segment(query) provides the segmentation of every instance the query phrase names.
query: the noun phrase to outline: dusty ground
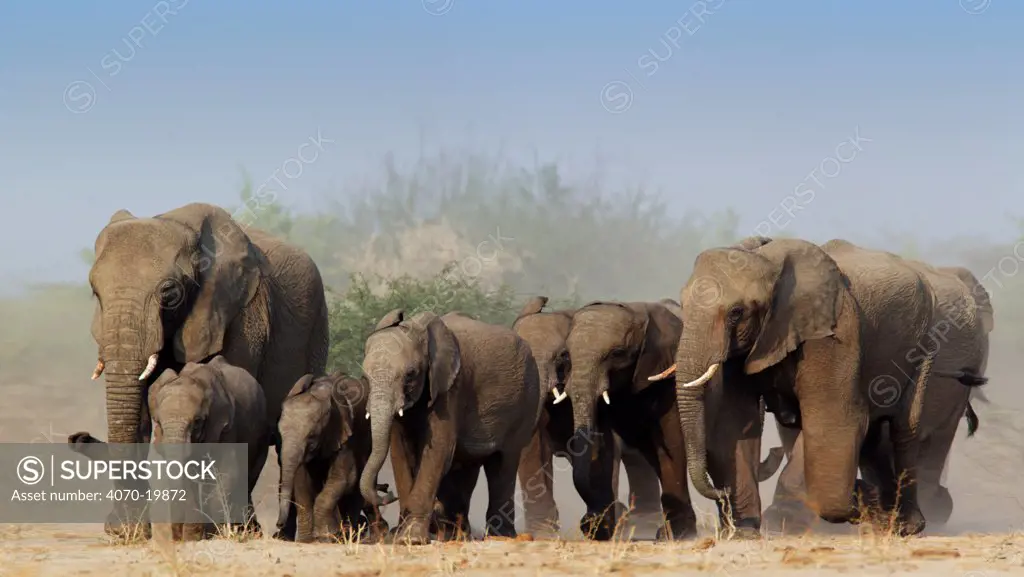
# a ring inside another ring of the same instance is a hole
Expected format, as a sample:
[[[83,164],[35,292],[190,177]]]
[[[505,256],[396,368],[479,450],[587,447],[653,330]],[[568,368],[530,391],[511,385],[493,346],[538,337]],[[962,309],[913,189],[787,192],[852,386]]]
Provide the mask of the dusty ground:
[[[200,543],[178,544],[172,551],[155,545],[117,546],[105,543],[100,528],[6,528],[0,534],[0,575],[18,576],[49,575],[217,575],[221,576],[302,575],[465,575],[500,574],[505,576],[574,574],[665,575],[689,572],[730,575],[750,574],[779,575],[800,572],[816,575],[887,575],[922,574],[974,577],[1024,573],[1024,535],[986,535],[898,540],[881,537],[835,537],[771,538],[757,542],[718,542],[710,537],[671,545],[625,541],[602,543],[561,541],[509,542],[458,542],[413,548],[399,545],[361,545],[346,544],[298,545],[265,540],[242,543],[220,539]]]
[[[563,541],[451,543],[411,549],[403,546],[298,545],[267,540],[244,543],[221,539],[178,546],[175,551],[156,549],[156,545],[116,546],[107,543],[100,525],[0,526],[0,576],[61,575],[295,575],[478,575],[618,574],[625,575],[667,574],[689,571],[731,575],[760,573],[767,576],[797,571],[821,575],[839,574],[870,575],[930,574],[975,577],[1024,572],[1024,423],[1024,395],[1014,389],[1016,346],[993,345],[987,394],[993,403],[976,407],[982,422],[976,437],[967,440],[963,424],[954,445],[946,481],[956,501],[952,519],[945,529],[929,528],[924,536],[903,541],[864,533],[850,526],[832,527],[842,535],[780,538],[773,536],[758,542],[717,542],[711,537],[670,545],[641,542],[588,543],[575,541],[575,525],[584,507],[573,488],[566,461],[556,460],[555,491],[563,522]],[[73,378],[12,381],[0,372],[0,385],[5,395],[0,408],[0,442],[64,442],[69,433],[85,429],[103,438],[105,425],[102,383],[88,380],[93,366],[86,366]],[[273,451],[255,494],[258,515],[265,525],[273,525],[277,466]],[[473,499],[471,522],[480,527],[486,506],[486,480],[482,478]],[[764,453],[778,442],[773,422],[765,435]],[[696,496],[695,505],[708,520],[713,504]],[[761,485],[764,504],[770,502],[775,479]],[[380,481],[390,482],[390,470],[386,466]],[[394,523],[394,505],[385,514]],[[629,488],[623,486],[620,494],[624,501]]]

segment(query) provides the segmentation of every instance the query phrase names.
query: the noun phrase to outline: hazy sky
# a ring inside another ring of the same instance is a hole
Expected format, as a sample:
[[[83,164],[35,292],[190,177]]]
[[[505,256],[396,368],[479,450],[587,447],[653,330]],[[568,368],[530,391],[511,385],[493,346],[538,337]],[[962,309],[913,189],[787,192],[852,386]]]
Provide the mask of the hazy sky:
[[[259,183],[287,169],[281,201],[310,208],[322,194],[344,195],[345,183],[373,176],[388,151],[405,160],[418,153],[422,134],[429,145],[497,151],[528,162],[533,150],[581,175],[599,165],[613,184],[645,184],[670,197],[674,210],[738,208],[745,232],[761,226],[819,239],[901,227],[929,241],[963,233],[1010,240],[1022,193],[1024,3],[1007,0],[789,1],[642,2],[497,0],[243,2],[196,0],[72,2],[3,2],[0,12],[0,172],[3,176],[4,218],[0,278],[32,280],[84,279],[87,271],[76,257],[118,208],[146,216],[192,201],[236,203],[242,166]],[[299,146],[320,134],[322,149]]]

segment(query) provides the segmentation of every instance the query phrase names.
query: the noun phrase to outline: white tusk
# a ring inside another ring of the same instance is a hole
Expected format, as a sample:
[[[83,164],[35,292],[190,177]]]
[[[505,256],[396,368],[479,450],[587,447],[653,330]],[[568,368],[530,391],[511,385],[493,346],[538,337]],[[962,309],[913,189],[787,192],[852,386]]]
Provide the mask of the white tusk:
[[[666,378],[674,373],[676,369],[676,365],[675,363],[667,369],[661,373],[648,377],[648,381],[657,381]]]
[[[610,406],[610,399],[609,395],[607,391],[606,391],[602,393],[602,397],[606,404]]]
[[[365,417],[366,420],[369,420],[370,418],[370,413],[368,412],[366,412]]]
[[[99,359],[93,373],[91,379],[94,380],[98,379],[103,372],[105,367],[105,362],[101,359]]]
[[[139,375],[138,380],[142,381],[149,377],[156,367],[158,360],[158,354],[154,353],[149,357],[147,365],[143,372]]]
[[[552,404],[557,404],[567,398],[567,394],[559,391],[555,388],[554,393],[555,398]]]
[[[690,388],[703,386],[705,384],[715,375],[720,365],[717,363],[708,368],[708,369],[702,376],[695,380],[684,384],[681,386]]]
[[[403,409],[400,408],[398,411],[398,416],[401,417],[403,416]]]

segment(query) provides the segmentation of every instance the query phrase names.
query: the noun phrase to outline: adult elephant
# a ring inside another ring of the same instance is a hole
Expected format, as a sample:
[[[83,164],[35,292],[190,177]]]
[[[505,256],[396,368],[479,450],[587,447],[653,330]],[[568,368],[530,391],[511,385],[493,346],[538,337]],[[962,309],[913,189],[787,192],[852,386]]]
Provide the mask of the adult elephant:
[[[975,386],[987,382],[984,373],[987,365],[989,333],[995,324],[989,294],[975,276],[964,267],[934,267],[924,262],[908,259],[907,263],[925,277],[934,289],[937,299],[937,309],[933,326],[927,335],[928,347],[937,349],[932,376],[929,380],[918,429],[919,446],[917,486],[922,511],[929,524],[944,525],[952,513],[953,501],[948,489],[940,483],[961,418],[967,417],[968,435],[972,436],[978,425],[978,418],[970,404],[972,389],[965,385]],[[891,431],[884,430],[879,444],[880,458],[888,465],[893,459],[890,443],[885,442]]]
[[[974,315],[972,311],[961,310],[967,303],[956,304],[957,296],[964,297],[967,288],[953,274],[943,278],[926,266],[884,251],[869,250],[838,238],[821,245],[847,276],[865,318],[862,384],[868,388],[871,405],[869,430],[861,455],[860,469],[865,484],[877,492],[878,504],[886,511],[897,510],[898,532],[915,535],[924,529],[926,518],[919,506],[921,441],[932,432],[929,425],[938,425],[952,415],[952,423],[941,423],[954,429],[966,408],[969,390],[965,385],[979,384],[973,376],[965,374],[962,356],[951,347],[946,347],[945,359],[941,355],[942,345],[937,338],[951,329],[947,313]],[[801,486],[799,462],[802,452],[796,450],[783,472],[769,516],[786,519],[786,509],[801,508],[791,492]],[[928,423],[925,402],[930,396],[941,402],[963,398],[958,408],[949,414],[939,406],[932,409],[934,423]],[[948,378],[949,389],[931,392],[932,383],[941,378]],[[949,446],[940,458],[935,486]],[[791,518],[786,524],[792,526],[799,522]]]
[[[537,363],[546,403],[530,445],[524,450],[519,467],[518,474],[525,512],[527,531],[539,535],[558,534],[559,518],[553,490],[553,455],[563,457],[572,462],[571,454],[579,449],[576,442],[570,443],[573,436],[573,422],[571,402],[555,402],[565,399],[564,389],[571,365],[566,343],[571,328],[574,309],[544,310],[549,300],[544,296],[536,296],[526,302],[513,324],[513,330],[527,342]],[[639,451],[616,439],[612,467],[613,471],[612,492],[618,494],[619,461],[625,467],[629,488],[634,498],[632,516],[641,521],[660,517],[661,509],[660,499],[661,489],[657,473]]]
[[[91,331],[100,351],[94,379],[105,373],[109,443],[146,443],[150,440],[151,424],[146,403],[148,387],[167,367],[179,371],[188,362],[202,362],[220,354],[231,364],[244,369],[259,381],[265,393],[268,422],[277,423],[283,399],[296,381],[306,373],[321,374],[325,369],[328,341],[328,320],[323,283],[317,266],[304,251],[254,228],[243,229],[223,208],[203,203],[192,203],[150,218],[138,218],[125,209],[114,213],[95,241],[96,258],[88,276],[91,289],[97,300]],[[149,525],[139,512],[115,506],[104,527],[112,535],[149,534]]]
[[[777,419],[806,432],[806,475],[810,505],[821,518],[833,523],[847,522],[857,516],[852,496],[858,456],[866,431],[869,414],[868,394],[861,384],[861,311],[838,265],[819,247],[802,239],[772,239],[752,237],[734,246],[703,250],[695,260],[692,274],[680,294],[684,320],[673,367],[651,377],[652,381],[676,377],[675,396],[684,437],[690,477],[701,496],[718,501],[722,524],[733,523],[740,537],[757,536],[761,521],[761,503],[757,489],[758,471],[750,465],[759,459],[762,428],[762,399]]]
[[[696,519],[687,486],[685,447],[674,397],[673,380],[653,383],[646,376],[659,372],[672,363],[682,327],[680,319],[662,304],[645,302],[598,302],[590,303],[575,311],[566,344],[572,366],[565,389],[572,406],[574,432],[571,442],[574,485],[587,506],[587,513],[581,526],[582,531],[599,540],[611,538],[616,520],[612,514],[615,497],[612,486],[614,445],[613,432],[618,434],[624,443],[635,448],[658,473],[662,489],[661,502],[666,522],[658,531],[658,539],[684,539],[696,536]]]

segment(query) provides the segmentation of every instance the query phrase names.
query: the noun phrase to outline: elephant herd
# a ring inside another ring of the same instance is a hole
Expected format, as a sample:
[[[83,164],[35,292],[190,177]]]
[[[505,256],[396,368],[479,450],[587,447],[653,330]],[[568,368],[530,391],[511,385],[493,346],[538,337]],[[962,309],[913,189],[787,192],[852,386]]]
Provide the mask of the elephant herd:
[[[587,507],[579,527],[590,539],[611,539],[625,508],[616,499],[620,464],[625,468],[636,514],[659,517],[658,539],[694,538],[698,526],[687,483],[718,504],[720,521],[741,537],[756,537],[763,524],[855,523],[879,512],[903,535],[918,534],[928,521],[942,525],[952,513],[952,497],[939,480],[960,420],[965,415],[972,434],[978,422],[970,402],[984,376],[994,312],[987,291],[965,267],[937,267],[836,239],[819,246],[804,240],[755,237],[699,253],[677,301],[637,302],[598,301],[570,310],[546,310],[547,297],[529,298],[510,327],[485,323],[458,311],[407,313],[400,308],[383,315],[365,341],[361,376],[325,372],[328,343],[327,305],[319,269],[303,250],[237,222],[221,207],[196,202],[147,219],[118,210],[99,234],[89,280],[97,304],[91,331],[100,351],[94,378],[105,375],[109,443],[245,442],[249,447],[249,527],[258,532],[250,495],[273,444],[280,464],[277,538],[306,542],[336,537],[341,528],[365,528],[368,536],[419,544],[469,533],[469,502],[482,468],[487,480],[486,535],[515,537],[515,492],[518,479],[530,533],[556,533],[560,526],[552,485],[554,456],[569,459],[574,488]],[[107,517],[106,532],[119,534],[150,526],[121,503]],[[782,444],[760,460],[765,412],[774,414]],[[772,504],[763,513],[758,485],[779,470],[785,460]],[[68,438],[80,453],[105,446],[86,432]],[[379,508],[398,501],[399,525],[389,531]],[[390,456],[396,496],[377,477]]]

